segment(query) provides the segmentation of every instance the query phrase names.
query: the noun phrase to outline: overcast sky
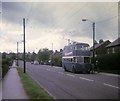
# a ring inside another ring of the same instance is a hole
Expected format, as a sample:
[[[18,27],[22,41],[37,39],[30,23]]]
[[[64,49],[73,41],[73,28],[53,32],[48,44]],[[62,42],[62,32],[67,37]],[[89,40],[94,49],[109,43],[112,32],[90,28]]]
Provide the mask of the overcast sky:
[[[1,45],[0,48],[0,52],[16,52],[16,48],[17,40],[19,43],[19,51],[22,52],[23,50],[23,43],[21,42],[23,39],[23,18],[26,18],[26,51],[33,52],[33,51],[38,52],[39,49],[43,48],[47,48],[52,49],[52,42],[53,44],[53,49],[56,50],[63,49],[66,44],[68,43],[67,39],[73,40],[74,41],[88,43],[91,47],[92,45],[92,22],[95,22],[95,26],[96,34],[95,38],[98,42],[100,38],[101,39],[105,40],[104,41],[108,40],[113,41],[118,38],[118,3],[116,2],[61,2],[10,2],[2,2],[1,6],[2,12],[1,14],[2,22],[0,26],[3,30],[0,30],[0,41]],[[89,21],[83,22],[82,21],[83,17],[89,19]]]

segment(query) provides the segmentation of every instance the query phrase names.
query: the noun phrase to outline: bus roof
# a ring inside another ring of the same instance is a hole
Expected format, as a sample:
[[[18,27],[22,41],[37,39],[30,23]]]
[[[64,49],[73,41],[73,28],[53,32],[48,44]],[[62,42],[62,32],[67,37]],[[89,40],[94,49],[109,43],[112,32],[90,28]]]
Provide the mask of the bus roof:
[[[73,42],[73,43],[66,46],[64,47],[71,46],[78,45],[82,46],[89,47],[89,44],[85,43]]]

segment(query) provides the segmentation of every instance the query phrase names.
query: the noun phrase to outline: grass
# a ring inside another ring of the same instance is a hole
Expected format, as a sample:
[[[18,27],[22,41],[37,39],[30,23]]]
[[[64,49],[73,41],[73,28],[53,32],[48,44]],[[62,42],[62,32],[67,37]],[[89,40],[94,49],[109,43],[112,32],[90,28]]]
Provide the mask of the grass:
[[[53,101],[53,98],[45,91],[44,90],[44,89],[40,87],[40,85],[36,82],[28,75],[23,73],[23,69],[21,68],[17,68],[19,74],[22,82],[23,84],[23,86],[27,95],[28,95],[29,99],[40,99],[44,100],[47,99],[51,101]]]

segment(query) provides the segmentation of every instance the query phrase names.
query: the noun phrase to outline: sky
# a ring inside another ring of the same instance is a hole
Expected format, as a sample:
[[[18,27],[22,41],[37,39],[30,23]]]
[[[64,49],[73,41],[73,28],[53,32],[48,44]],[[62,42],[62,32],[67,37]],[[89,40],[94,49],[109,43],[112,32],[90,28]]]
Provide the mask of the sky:
[[[72,41],[87,43],[91,46],[92,46],[92,23],[95,22],[95,37],[96,41],[103,39],[104,41],[109,40],[112,42],[118,38],[118,3],[116,2],[79,2],[75,0],[73,0],[77,2],[11,2],[6,0],[5,2],[0,2],[1,18],[0,29],[1,27],[0,34],[0,41],[1,45],[0,48],[0,52],[16,52],[17,44],[18,41],[19,43],[19,52],[23,52],[23,19],[24,17],[26,21],[25,25],[26,31],[26,52],[38,52],[39,49],[43,48],[47,48],[51,50],[59,50],[64,48],[64,46],[68,44],[68,39]],[[88,21],[84,22],[81,20],[85,18]]]

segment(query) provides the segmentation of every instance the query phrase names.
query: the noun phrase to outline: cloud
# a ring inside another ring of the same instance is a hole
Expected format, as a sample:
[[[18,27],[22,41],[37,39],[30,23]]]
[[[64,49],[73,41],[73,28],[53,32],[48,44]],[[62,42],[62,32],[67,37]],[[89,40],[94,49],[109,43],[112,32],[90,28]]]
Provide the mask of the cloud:
[[[50,2],[3,2],[2,7],[2,19],[3,29],[1,32],[0,39],[3,38],[2,40],[4,41],[12,47],[16,44],[17,41],[23,40],[23,36],[20,34],[23,34],[23,18],[26,18],[26,35],[27,49],[31,51],[35,50],[37,48],[42,48],[46,47],[51,49],[52,45],[51,46],[52,42],[54,45],[54,49],[60,50],[59,49],[64,47],[67,43],[68,38],[75,41],[82,42],[86,42],[92,45],[92,22],[82,22],[82,18],[86,18],[96,23],[96,40],[100,39],[114,41],[117,37],[118,30],[117,15],[118,12],[117,3],[96,3],[98,2],[91,3],[87,2],[83,3],[79,2],[66,2],[62,3]],[[3,51],[6,51],[7,48],[3,48]],[[15,46],[13,50],[13,48],[10,49],[12,50],[10,51],[15,50]]]

